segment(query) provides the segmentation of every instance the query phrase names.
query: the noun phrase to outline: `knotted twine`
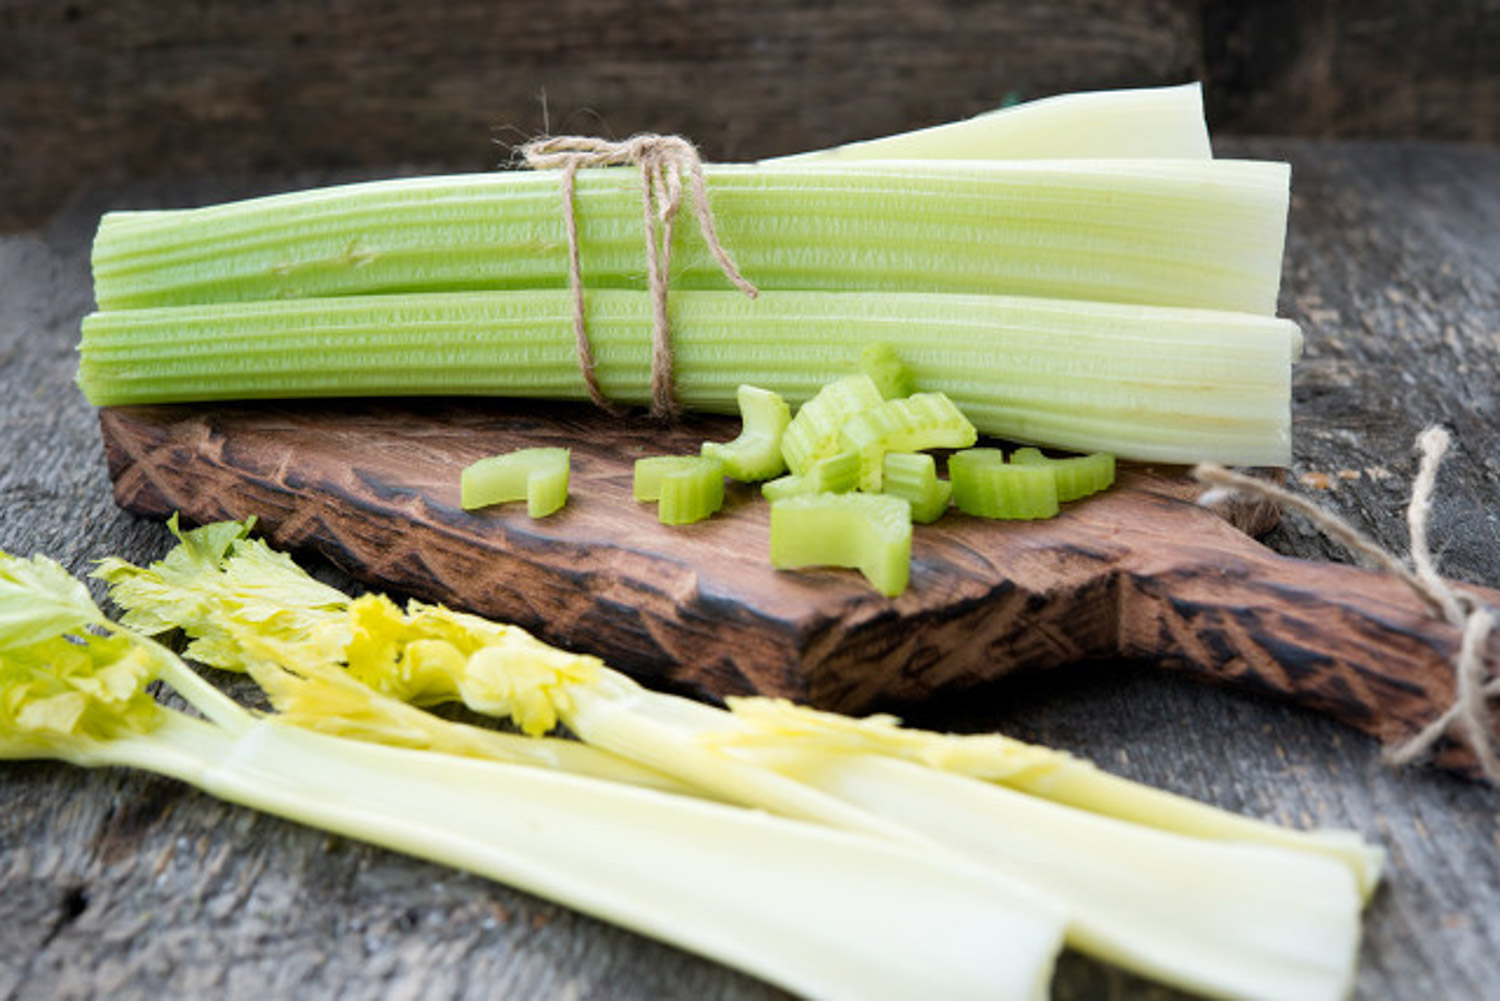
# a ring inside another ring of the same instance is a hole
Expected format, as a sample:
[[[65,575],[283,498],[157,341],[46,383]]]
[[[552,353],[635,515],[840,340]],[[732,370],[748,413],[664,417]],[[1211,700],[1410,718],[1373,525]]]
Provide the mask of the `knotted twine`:
[[[1193,469],[1194,477],[1214,488],[1200,498],[1200,503],[1211,503],[1219,496],[1233,492],[1271,501],[1302,515],[1327,536],[1376,566],[1398,576],[1426,605],[1431,613],[1459,630],[1462,640],[1454,662],[1456,689],[1454,704],[1408,740],[1385,750],[1386,761],[1404,766],[1426,754],[1439,740],[1451,733],[1472,750],[1484,776],[1500,784],[1500,747],[1489,725],[1488,699],[1500,696],[1500,671],[1491,675],[1486,647],[1500,620],[1500,613],[1466,590],[1451,585],[1439,575],[1427,540],[1438,469],[1451,441],[1444,429],[1431,426],[1417,437],[1421,458],[1406,514],[1411,553],[1409,566],[1348,523],[1312,501],[1270,483],[1208,463]]]
[[[525,164],[534,169],[559,169],[569,256],[569,284],[571,289],[576,353],[591,400],[602,408],[614,410],[598,384],[595,362],[586,327],[575,195],[577,173],[580,168],[634,164],[640,169],[648,285],[653,310],[651,383],[653,416],[671,417],[679,413],[672,380],[673,360],[667,304],[674,220],[682,203],[685,176],[691,204],[709,251],[730,282],[753,299],[759,292],[741,273],[719,240],[709,202],[702,161],[695,146],[683,137],[643,134],[618,142],[584,136],[567,136],[538,139],[520,147]]]

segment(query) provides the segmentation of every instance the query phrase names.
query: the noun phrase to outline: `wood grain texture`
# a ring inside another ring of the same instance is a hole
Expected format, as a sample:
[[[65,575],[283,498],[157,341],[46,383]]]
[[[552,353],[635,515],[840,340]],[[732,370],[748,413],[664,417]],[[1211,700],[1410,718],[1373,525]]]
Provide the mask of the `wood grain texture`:
[[[1378,572],[1285,559],[1253,542],[1244,531],[1268,528],[1273,519],[1263,509],[1241,505],[1228,510],[1234,525],[1193,501],[1201,491],[1182,469],[1124,465],[1117,486],[1041,522],[996,522],[953,513],[914,532],[912,582],[901,598],[883,599],[852,570],[777,571],[769,565],[769,509],[754,487],[735,485],[719,515],[687,528],[659,525],[653,507],[632,501],[632,464],[648,454],[696,454],[701,441],[732,438],[734,423],[704,419],[664,428],[645,418],[615,418],[589,407],[496,402],[409,404],[390,402],[105,409],[100,422],[117,501],[127,510],[161,520],[177,512],[191,523],[257,517],[267,538],[286,549],[314,551],[372,588],[411,594],[520,625],[563,647],[595,654],[651,683],[714,698],[744,693],[786,697],[846,713],[951,694],[1013,673],[1119,656],[1147,660],[1293,700],[1391,742],[1414,734],[1452,703],[1456,630],[1431,615],[1411,590]],[[571,500],[559,515],[531,520],[519,504],[466,513],[458,505],[459,474],[466,465],[488,455],[547,445],[573,449]],[[1452,742],[1439,759],[1462,771],[1474,766],[1463,745]],[[1498,608],[1500,592],[1478,589]]]
[[[766,985],[493,884],[235,809],[149,776],[39,764],[4,765],[0,777],[0,998],[403,997],[427,999],[574,998],[591,1001],[716,998],[755,1001],[784,997]],[[1456,452],[1444,469],[1433,531],[1446,571],[1477,584],[1499,583],[1500,426],[1491,374],[1500,369],[1500,298],[1492,265],[1500,256],[1500,152],[1449,145],[1221,141],[1219,151],[1291,158],[1295,195],[1282,311],[1305,325],[1309,351],[1296,376],[1294,485],[1310,491],[1396,551],[1406,547],[1400,512],[1415,462],[1410,443],[1425,424],[1441,420],[1456,433]],[[1381,764],[1375,742],[1328,718],[1247,692],[1186,682],[1156,665],[1109,659],[1016,675],[948,697],[889,706],[924,726],[1003,731],[1081,754],[1118,773],[1252,815],[1298,825],[1353,826],[1391,851],[1391,876],[1368,913],[1357,995],[1360,1001],[1481,1000],[1492,995],[1500,946],[1500,843],[1495,790],[1427,768],[1396,771]],[[0,238],[0,549],[48,553],[80,573],[105,552],[144,562],[164,554],[171,541],[158,521],[125,514],[113,501],[95,414],[72,387],[78,319],[89,307],[87,243],[102,208],[205,202],[329,178],[309,175],[274,180],[161,182],[102,192],[39,232]],[[1070,953],[1060,966],[1053,995],[1061,1001],[1181,997]],[[1290,518],[1264,538],[1280,554],[1325,563],[1342,555]],[[347,585],[336,568],[306,556],[320,575]]]

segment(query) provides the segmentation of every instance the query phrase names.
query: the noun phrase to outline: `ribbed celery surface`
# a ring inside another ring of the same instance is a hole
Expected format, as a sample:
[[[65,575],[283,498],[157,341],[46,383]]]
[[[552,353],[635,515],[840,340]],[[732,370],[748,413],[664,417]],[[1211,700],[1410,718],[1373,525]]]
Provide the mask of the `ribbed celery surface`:
[[[1059,497],[1055,475],[1047,466],[1006,463],[1001,449],[982,447],[955,452],[948,463],[954,503],[963,513],[986,518],[1012,520],[1048,519],[1059,513]]]
[[[981,433],[1079,451],[1104,451],[1142,460],[1284,466],[1289,460],[1291,367],[1302,343],[1295,323],[1261,315],[1018,297],[900,293],[765,292],[753,301],[735,291],[674,290],[671,299],[677,395],[690,408],[734,414],[737,386],[752,382],[799,405],[836,376],[854,370],[863,345],[882,340],[898,352],[923,388],[946,393]],[[98,312],[84,320],[79,379],[86,396],[96,405],[235,399],[373,395],[490,395],[587,399],[574,350],[570,297],[564,289],[513,292],[376,296]],[[597,289],[587,295],[589,330],[605,395],[624,404],[650,401],[651,304],[646,292]]]
[[[768,164],[710,165],[707,169],[718,232],[745,275],[761,289],[905,291],[1030,295],[1273,313],[1276,309],[1290,177],[1286,164],[1258,161],[1153,159],[1102,161],[929,161],[787,166]],[[397,179],[323,188],[188,210],[109,213],[102,219],[93,250],[96,299],[101,309],[395,292],[564,287],[568,270],[562,204],[554,171],[498,173]],[[582,273],[590,288],[645,288],[639,173],[627,167],[581,171],[576,194]],[[724,287],[724,279],[690,220],[676,228],[673,290]]]

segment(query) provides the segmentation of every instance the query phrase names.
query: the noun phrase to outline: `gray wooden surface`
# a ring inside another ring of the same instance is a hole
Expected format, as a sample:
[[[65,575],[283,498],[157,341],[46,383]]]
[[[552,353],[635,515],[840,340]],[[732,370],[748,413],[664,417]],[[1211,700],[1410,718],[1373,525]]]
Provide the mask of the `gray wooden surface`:
[[[0,766],[0,1000],[61,997],[763,999],[782,995],[758,982],[507,888],[220,804],[172,782],[128,773],[27,762]],[[1440,420],[1456,433],[1432,532],[1447,570],[1462,579],[1500,585],[1500,428],[1496,400],[1500,353],[1500,150],[1460,146],[1263,140],[1220,144],[1220,151],[1291,158],[1295,196],[1282,311],[1305,324],[1309,350],[1296,375],[1296,458],[1291,477],[1397,550],[1405,548],[1401,511],[1414,462],[1411,441],[1425,424]],[[1500,973],[1500,791],[1425,769],[1391,771],[1368,740],[1298,709],[1182,681],[1144,664],[1098,663],[1005,683],[959,704],[901,708],[916,723],[947,728],[996,728],[1088,756],[1109,769],[1236,810],[1292,824],[1352,826],[1391,851],[1390,875],[1368,914],[1358,996],[1377,1000],[1493,997]],[[108,552],[143,561],[166,551],[165,529],[120,513],[112,503],[93,416],[72,386],[77,321],[90,306],[86,244],[102,207],[210,201],[249,190],[205,182],[130,187],[78,203],[42,231],[0,237],[0,549],[47,553],[79,573]],[[1167,998],[1175,995],[1069,954],[1055,983],[1055,998]],[[1282,552],[1319,559],[1339,556],[1299,524],[1288,523],[1267,540]]]

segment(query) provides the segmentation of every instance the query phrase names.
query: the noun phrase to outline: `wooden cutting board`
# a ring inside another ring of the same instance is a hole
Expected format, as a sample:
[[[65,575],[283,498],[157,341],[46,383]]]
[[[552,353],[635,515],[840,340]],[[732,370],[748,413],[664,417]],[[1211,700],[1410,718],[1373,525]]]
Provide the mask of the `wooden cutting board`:
[[[768,562],[768,508],[755,488],[731,485],[723,512],[709,521],[679,528],[659,525],[654,507],[632,500],[632,462],[646,454],[695,453],[701,441],[733,438],[738,421],[704,416],[672,427],[571,405],[457,400],[113,408],[100,411],[101,428],[118,504],[155,518],[178,512],[190,523],[255,516],[266,538],[286,550],[313,550],[362,582],[520,624],[557,645],[594,653],[654,684],[712,697],[750,693],[784,696],[851,713],[962,691],[1012,672],[1104,658],[1142,659],[1315,708],[1389,743],[1413,733],[1452,702],[1456,631],[1434,619],[1402,583],[1374,571],[1280,557],[1251,538],[1273,525],[1276,512],[1257,505],[1199,506],[1200,488],[1179,468],[1122,464],[1118,486],[1043,522],[994,522],[954,513],[915,532],[911,585],[899,599],[881,598],[852,570],[775,571]],[[459,507],[459,471],[488,455],[541,444],[573,449],[570,501],[556,516],[531,520],[520,503],[467,513]],[[1467,749],[1450,741],[1439,748],[1439,764],[1471,772]]]

